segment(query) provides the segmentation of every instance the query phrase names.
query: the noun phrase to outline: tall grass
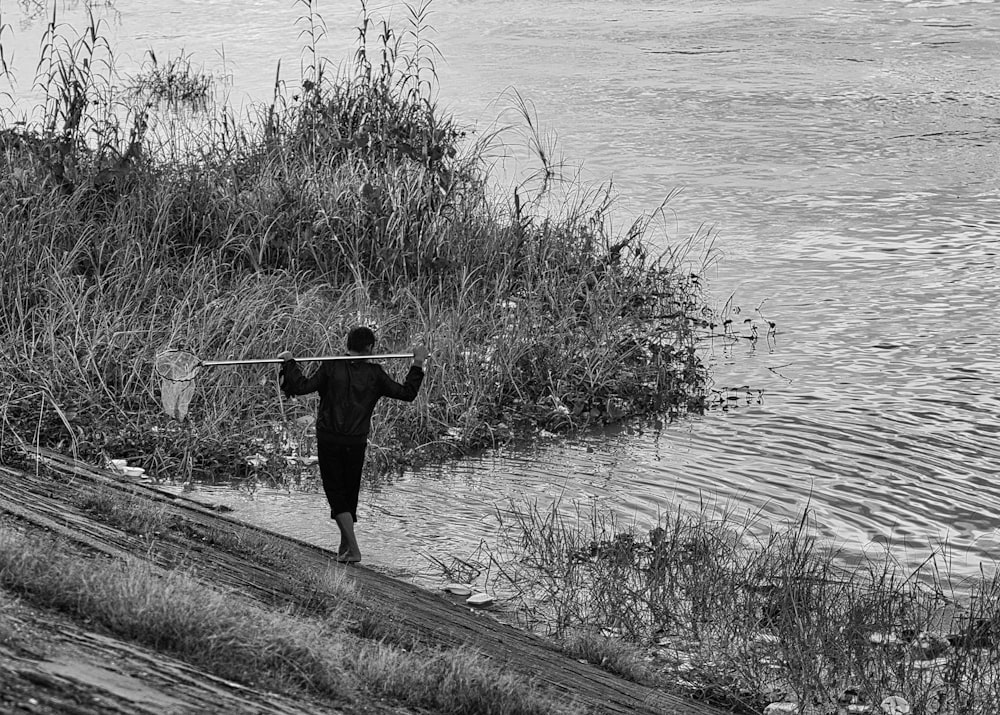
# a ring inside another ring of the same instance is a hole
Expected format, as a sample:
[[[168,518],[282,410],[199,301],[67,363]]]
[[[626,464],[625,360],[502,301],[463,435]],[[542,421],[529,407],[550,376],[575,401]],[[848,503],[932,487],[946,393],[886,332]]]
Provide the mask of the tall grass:
[[[581,652],[579,632],[591,633],[584,657],[612,668],[623,642],[647,650],[663,684],[757,713],[772,700],[796,701],[806,712],[838,714],[848,692],[859,703],[877,706],[886,696],[903,696],[917,712],[992,714],[1000,705],[1000,578],[986,572],[977,582],[953,583],[947,571],[947,553],[938,554],[913,570],[878,552],[848,559],[831,545],[818,542],[809,513],[786,527],[769,526],[752,514],[740,515],[714,505],[704,505],[700,511],[665,514],[654,528],[642,531],[620,524],[596,509],[568,510],[558,503],[545,508],[535,504],[513,504],[501,513],[503,527],[492,573],[497,591],[509,594],[524,624],[568,641],[573,652]],[[602,647],[594,634],[606,635],[609,644]]]
[[[246,474],[243,457],[257,444],[274,444],[284,422],[310,412],[310,403],[286,403],[276,391],[273,368],[204,370],[199,374],[189,438],[179,439],[179,427],[160,415],[153,355],[166,346],[187,349],[206,359],[273,356],[285,348],[302,355],[340,351],[345,330],[358,323],[374,324],[385,349],[396,350],[426,340],[434,351],[426,387],[415,408],[385,404],[373,440],[386,451],[409,461],[529,436],[541,429],[564,430],[651,413],[675,415],[705,407],[707,375],[694,343],[706,309],[684,244],[664,251],[645,220],[615,234],[599,191],[553,215],[529,211],[530,199],[506,200],[488,190],[490,139],[473,140],[436,105],[428,5],[411,6],[403,31],[363,14],[358,51],[349,69],[332,77],[320,49],[322,22],[312,3],[303,3],[307,41],[302,87],[290,96],[278,85],[273,102],[239,123],[224,106],[181,139],[162,140],[164,121],[147,103],[124,105],[110,51],[95,20],[75,39],[66,39],[54,14],[44,46],[41,79],[47,99],[36,122],[0,127],[0,329],[9,338],[0,373],[11,389],[3,399],[4,438],[36,441],[90,455],[142,456],[149,472],[188,465],[191,477]]]

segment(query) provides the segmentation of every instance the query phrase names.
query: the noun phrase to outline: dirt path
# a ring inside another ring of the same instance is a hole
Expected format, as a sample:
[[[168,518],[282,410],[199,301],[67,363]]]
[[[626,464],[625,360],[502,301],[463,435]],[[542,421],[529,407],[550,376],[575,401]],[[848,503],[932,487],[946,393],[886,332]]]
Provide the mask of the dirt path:
[[[223,530],[263,532],[279,542],[298,569],[327,569],[335,556],[328,550],[238,521],[198,503],[140,484],[120,482],[113,474],[48,451],[39,452],[40,463],[62,473],[74,475],[72,481],[56,481],[50,476],[0,466],[0,511],[95,550],[117,557],[128,555],[149,559],[167,568],[183,565],[202,579],[272,605],[286,604],[300,595],[290,592],[289,579],[274,579],[275,564],[266,564],[222,547],[206,535]],[[555,651],[541,639],[498,622],[493,616],[369,569],[336,565],[352,578],[367,600],[382,604],[401,604],[393,613],[399,624],[424,642],[446,646],[470,645],[506,669],[521,672],[592,707],[599,714],[717,715],[721,710],[629,682]],[[66,653],[40,659],[0,650],[0,676],[19,669],[41,683],[59,678],[75,667],[75,678],[94,681],[95,686],[127,705],[124,710],[81,710],[77,712],[206,712],[198,703],[231,701],[231,707],[213,708],[207,712],[289,713],[277,698],[256,700],[261,709],[254,709],[251,690],[201,674],[196,677],[188,666],[142,649],[62,624],[46,630]],[[132,492],[137,497],[162,506],[175,523],[183,523],[188,539],[158,540],[151,550],[148,541],[96,520],[74,505],[73,492],[99,486]],[[159,679],[172,684],[188,682],[186,678],[199,685],[186,694],[172,687],[163,692],[148,684]],[[124,659],[133,665],[113,678],[102,664]],[[156,674],[136,684],[129,668]],[[172,707],[148,688],[189,705]],[[122,699],[122,692],[132,693],[133,700]]]

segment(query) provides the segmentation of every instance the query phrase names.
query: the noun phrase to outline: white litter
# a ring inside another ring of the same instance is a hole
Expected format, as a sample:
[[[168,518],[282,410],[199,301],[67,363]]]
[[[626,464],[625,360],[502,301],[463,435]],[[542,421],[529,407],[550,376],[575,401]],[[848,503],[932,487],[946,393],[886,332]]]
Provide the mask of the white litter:
[[[886,715],[907,715],[911,712],[911,708],[908,702],[903,698],[899,696],[888,696],[881,702],[880,707],[881,711]]]
[[[903,643],[902,639],[892,633],[884,633],[874,632],[869,634],[868,638],[871,643],[878,645],[895,645]]]
[[[468,596],[472,594],[472,589],[468,585],[457,583],[451,583],[445,586],[444,585],[444,590],[453,594],[463,596]]]
[[[481,607],[490,606],[493,602],[493,598],[487,594],[483,593],[477,593],[466,599],[466,603],[472,606]]]

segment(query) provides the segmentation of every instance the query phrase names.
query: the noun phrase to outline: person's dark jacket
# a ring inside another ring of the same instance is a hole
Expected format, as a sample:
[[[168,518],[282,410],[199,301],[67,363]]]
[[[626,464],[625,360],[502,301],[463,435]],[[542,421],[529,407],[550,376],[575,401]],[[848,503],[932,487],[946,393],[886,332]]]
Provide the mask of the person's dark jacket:
[[[359,360],[323,362],[313,375],[305,377],[295,360],[286,360],[281,367],[281,390],[289,396],[319,392],[320,398],[316,425],[317,439],[340,444],[365,444],[371,428],[371,417],[378,399],[385,397],[411,402],[416,398],[424,377],[423,368],[411,366],[402,385],[393,380],[380,365]]]

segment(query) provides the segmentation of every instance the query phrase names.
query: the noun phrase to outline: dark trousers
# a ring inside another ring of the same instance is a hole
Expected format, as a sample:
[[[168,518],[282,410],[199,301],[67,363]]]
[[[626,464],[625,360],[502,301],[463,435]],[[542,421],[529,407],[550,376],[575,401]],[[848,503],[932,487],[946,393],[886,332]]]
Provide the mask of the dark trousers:
[[[334,444],[320,440],[318,444],[319,464],[324,491],[331,510],[331,518],[341,513],[347,512],[351,513],[353,521],[357,522],[357,510],[361,479],[367,444],[349,445]]]

